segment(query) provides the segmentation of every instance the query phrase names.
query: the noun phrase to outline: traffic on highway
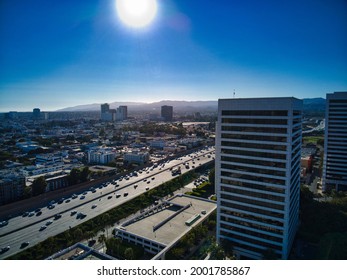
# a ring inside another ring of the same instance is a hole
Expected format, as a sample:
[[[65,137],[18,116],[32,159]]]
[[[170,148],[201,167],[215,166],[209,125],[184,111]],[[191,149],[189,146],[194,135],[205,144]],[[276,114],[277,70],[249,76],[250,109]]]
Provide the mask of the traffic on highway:
[[[213,161],[215,157],[215,151],[214,147],[206,147],[199,151],[174,159],[159,163],[155,163],[151,166],[130,173],[117,179],[112,180],[89,188],[80,193],[76,193],[68,197],[62,197],[56,201],[51,201],[44,207],[39,207],[25,211],[19,216],[14,217],[9,220],[1,221],[0,232],[0,259],[3,259],[20,251],[35,245],[51,236],[54,236],[80,224],[128,201],[156,187],[178,175],[187,172],[200,166]]]

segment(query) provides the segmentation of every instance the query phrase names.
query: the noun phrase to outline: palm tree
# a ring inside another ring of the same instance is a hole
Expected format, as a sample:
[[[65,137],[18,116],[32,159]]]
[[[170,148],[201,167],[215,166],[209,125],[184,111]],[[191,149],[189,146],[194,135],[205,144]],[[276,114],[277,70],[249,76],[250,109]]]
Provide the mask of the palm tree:
[[[210,253],[210,259],[215,260],[224,260],[226,258],[226,254],[222,247],[217,243],[215,242],[213,242],[210,246],[207,251]]]
[[[101,234],[98,238],[98,242],[102,244],[103,247],[102,248],[103,250],[106,242],[106,238],[104,234]]]

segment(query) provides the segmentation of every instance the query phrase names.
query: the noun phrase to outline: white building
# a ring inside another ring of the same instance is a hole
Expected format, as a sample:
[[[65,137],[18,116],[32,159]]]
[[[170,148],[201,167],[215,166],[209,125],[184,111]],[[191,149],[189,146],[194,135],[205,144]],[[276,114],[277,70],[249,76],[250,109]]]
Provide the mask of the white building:
[[[224,241],[230,241],[237,258],[262,259],[265,253],[269,251],[276,253],[279,259],[287,259],[297,230],[299,219],[300,171],[302,101],[294,98],[256,98],[252,99],[219,99],[218,118],[216,137],[216,180],[217,206],[217,239],[222,245]]]
[[[117,154],[112,148],[95,148],[97,149],[92,149],[88,151],[88,163],[95,164],[106,164],[113,161],[116,158]]]
[[[43,165],[34,165],[26,166],[21,169],[22,174],[26,177],[30,176],[34,176],[51,172],[60,171],[64,169],[65,167],[65,165],[61,163],[62,164],[57,163],[59,164]]]
[[[331,94],[327,94],[326,102],[325,129],[324,154],[323,171],[323,181],[322,183],[323,191],[328,191],[334,189],[338,191],[343,190],[347,190],[347,92],[336,92]]]
[[[58,164],[63,164],[63,157],[61,153],[57,153],[53,154],[54,153],[50,153],[48,154],[42,154],[36,155],[36,158],[35,163],[41,165]]]
[[[137,150],[133,150],[124,154],[124,163],[126,164],[130,164],[134,163],[139,165],[143,165],[149,162],[150,158],[150,156],[148,152],[143,152],[139,150],[135,149]]]
[[[160,139],[154,139],[150,141],[149,140],[149,145],[151,148],[162,149],[166,146],[166,141],[164,139],[158,138]]]

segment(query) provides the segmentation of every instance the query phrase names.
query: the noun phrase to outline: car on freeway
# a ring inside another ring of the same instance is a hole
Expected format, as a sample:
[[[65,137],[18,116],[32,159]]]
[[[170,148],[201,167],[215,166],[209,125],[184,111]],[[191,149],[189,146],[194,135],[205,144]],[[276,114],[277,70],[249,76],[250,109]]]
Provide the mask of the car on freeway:
[[[28,217],[31,217],[35,215],[34,212],[30,212],[28,215]]]
[[[70,201],[70,199],[68,199],[64,201],[66,202],[64,203],[69,203]]]
[[[8,221],[1,221],[0,223],[0,227],[2,227],[8,225]]]
[[[55,221],[56,220],[62,217],[62,215],[60,214],[56,214],[54,217]]]
[[[48,226],[54,222],[52,220],[48,220],[46,223],[46,226]]]
[[[136,183],[134,186],[135,190],[138,186]]]
[[[21,249],[27,247],[30,243],[28,241],[26,242],[21,243],[20,249],[21,247]]]
[[[96,204],[92,205],[91,209],[92,208],[93,209],[97,207],[97,205]]]
[[[87,215],[81,212],[80,212],[76,215],[76,219],[82,219],[86,217]]]
[[[108,196],[108,199],[111,199],[112,197],[112,195]]]
[[[72,216],[78,213],[76,212],[78,211],[71,211],[70,214]]]
[[[76,199],[78,196],[75,194],[74,193],[71,197],[72,199]]]
[[[83,194],[80,198],[81,200],[85,198],[85,196]]]
[[[23,213],[22,216],[23,217],[25,217],[29,215],[29,211],[28,213],[27,211]]]
[[[122,196],[120,194],[116,194],[116,198],[118,198]]]
[[[48,227],[46,225],[42,225],[39,230],[40,231],[42,231],[46,229]]]
[[[47,206],[48,209],[52,209],[56,207],[55,206],[54,204],[51,204]]]
[[[36,216],[40,216],[42,213],[42,211],[40,211],[36,213]]]
[[[145,187],[147,188],[144,190],[148,191],[149,189],[149,187]]]
[[[124,197],[127,196],[128,196],[128,192],[125,192],[123,195]]]
[[[10,250],[10,246],[5,246],[7,247],[0,248],[0,254],[4,253]]]

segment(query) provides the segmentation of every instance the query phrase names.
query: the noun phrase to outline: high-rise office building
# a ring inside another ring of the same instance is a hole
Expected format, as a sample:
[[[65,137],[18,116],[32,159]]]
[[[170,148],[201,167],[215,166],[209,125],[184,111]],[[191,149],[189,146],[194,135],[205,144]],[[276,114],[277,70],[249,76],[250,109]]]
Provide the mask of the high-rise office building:
[[[287,259],[297,230],[299,217],[300,177],[300,161],[302,134],[302,101],[294,98],[256,98],[252,99],[220,99],[218,106],[218,119],[216,135],[216,180],[217,206],[217,240],[224,246],[232,246],[234,252],[238,258],[262,259],[266,253],[276,254],[278,259]]]
[[[161,116],[164,120],[165,121],[172,121],[173,119],[173,106],[169,106],[165,105],[161,107]]]
[[[113,121],[114,119],[114,110],[110,110],[110,107],[108,103],[106,103],[101,105],[101,120],[104,121]]]
[[[324,154],[322,185],[323,191],[338,190],[336,191],[347,190],[347,92],[334,92],[336,93],[327,94],[326,103],[325,125]]]
[[[105,113],[109,112],[110,108],[109,104],[107,103],[103,104],[101,106],[101,113]]]
[[[123,121],[127,119],[127,106],[119,106],[116,112],[116,120],[119,121]]]
[[[41,112],[39,108],[34,108],[33,111],[33,119],[37,120],[41,118]]]

